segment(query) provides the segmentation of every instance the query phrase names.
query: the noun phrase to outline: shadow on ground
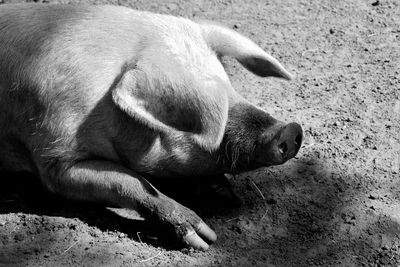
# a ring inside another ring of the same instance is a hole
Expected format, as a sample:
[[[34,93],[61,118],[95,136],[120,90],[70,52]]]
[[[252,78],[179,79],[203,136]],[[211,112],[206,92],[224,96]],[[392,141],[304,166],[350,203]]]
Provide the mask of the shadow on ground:
[[[181,249],[179,245],[166,241],[169,237],[161,238],[164,234],[156,231],[157,227],[145,221],[137,213],[130,214],[123,210],[113,209],[107,208],[100,204],[72,201],[61,198],[46,191],[42,186],[39,180],[31,174],[26,172],[12,173],[5,173],[1,173],[0,202],[0,214],[27,214],[32,215],[71,218],[77,218],[90,226],[94,226],[98,228],[102,231],[116,231],[123,232],[136,241],[145,242],[154,246],[160,246],[169,249]],[[169,181],[165,183],[157,183],[157,187],[163,192],[168,194],[181,203],[191,208],[198,210],[198,214],[206,218],[214,215],[219,212],[220,214],[237,206],[238,203],[232,202],[230,196],[220,192],[216,192],[222,184],[215,184],[211,185],[207,182],[196,183],[195,181],[184,182],[180,181]],[[11,233],[18,238],[18,231],[26,232],[23,228],[28,226],[29,222],[23,222],[21,227],[16,227]],[[36,230],[44,225],[36,223],[28,227],[35,229],[32,232],[39,232]],[[139,241],[138,232],[144,233]],[[161,237],[153,240],[151,237],[156,235]],[[75,230],[73,225],[71,231]],[[223,184],[226,181],[220,180]],[[50,243],[44,246],[51,246]]]
[[[362,224],[365,216],[376,217],[374,213],[367,212],[362,216],[357,212],[361,190],[357,181],[363,177],[344,177],[335,170],[327,168],[317,160],[297,159],[283,166],[261,169],[254,172],[240,175],[231,183],[242,204],[231,194],[226,180],[220,178],[215,185],[208,182],[186,181],[172,181],[156,184],[161,191],[194,210],[204,219],[211,224],[220,236],[214,247],[228,253],[235,253],[239,256],[249,260],[256,259],[256,265],[267,259],[269,263],[278,265],[290,262],[299,265],[323,265],[329,261],[338,264],[359,264],[372,260],[379,261],[379,255],[395,255],[377,251],[370,258],[356,257],[352,258],[348,255],[368,255],[373,249],[378,234],[400,228],[399,224],[389,218],[377,218],[375,224]],[[24,254],[23,242],[30,234],[57,233],[46,228],[50,222],[42,223],[37,220],[29,221],[24,214],[45,217],[56,217],[55,222],[60,218],[75,218],[104,232],[112,231],[121,232],[137,242],[143,242],[155,247],[176,250],[181,248],[157,231],[156,227],[142,220],[124,218],[98,204],[68,201],[47,193],[36,179],[27,173],[2,174],[2,185],[0,191],[0,214],[22,214],[19,218],[20,224],[8,234],[9,229],[3,228],[0,233],[8,246],[12,243],[8,250],[16,249],[12,257],[0,254],[0,263],[13,263],[6,259],[18,259],[20,253]],[[30,240],[38,243],[38,250],[50,248],[64,236],[54,236],[50,238]],[[76,229],[76,224],[67,226],[72,234]],[[8,242],[11,237],[17,242]],[[232,248],[241,248],[236,252]]]

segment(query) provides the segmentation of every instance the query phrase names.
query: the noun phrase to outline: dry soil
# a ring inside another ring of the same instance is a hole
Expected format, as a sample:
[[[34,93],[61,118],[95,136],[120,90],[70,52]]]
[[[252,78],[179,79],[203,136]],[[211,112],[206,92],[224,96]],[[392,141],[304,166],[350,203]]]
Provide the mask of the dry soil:
[[[2,175],[0,189],[0,265],[5,266],[206,266],[398,266],[400,262],[400,52],[400,0],[286,0],[251,0],[179,1],[111,0],[107,1],[89,1],[96,4],[119,4],[137,9],[177,15],[197,19],[203,18],[217,21],[249,37],[281,61],[297,77],[291,82],[255,77],[230,58],[224,60],[233,85],[245,97],[281,120],[301,122],[305,133],[305,140],[299,154],[286,164],[238,175],[230,182],[243,203],[240,207],[232,207],[231,203],[208,195],[188,194],[180,198],[182,203],[192,207],[217,232],[219,239],[207,252],[199,252],[182,248],[164,239],[144,221],[124,219],[102,206],[66,201],[49,195],[27,174]],[[73,3],[86,1],[49,1],[42,2],[59,3]],[[0,3],[19,2],[3,0]]]

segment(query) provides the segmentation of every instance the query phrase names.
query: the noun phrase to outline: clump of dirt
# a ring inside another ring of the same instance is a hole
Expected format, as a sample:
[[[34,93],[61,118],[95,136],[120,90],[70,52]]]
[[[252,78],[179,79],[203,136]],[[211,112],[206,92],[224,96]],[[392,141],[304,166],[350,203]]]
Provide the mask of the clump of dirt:
[[[141,219],[124,219],[102,206],[65,201],[49,195],[27,174],[3,175],[1,182],[0,205],[0,265],[67,266],[131,265],[166,266],[274,266],[398,266],[400,262],[400,177],[400,4],[397,0],[313,1],[294,0],[284,1],[273,0],[263,1],[252,0],[190,1],[171,0],[163,1],[122,1],[84,1],[99,4],[119,4],[138,9],[184,16],[194,19],[204,18],[220,22],[246,35],[277,58],[298,77],[292,82],[258,78],[248,72],[232,59],[224,60],[233,85],[243,96],[281,120],[300,122],[305,132],[305,141],[298,156],[285,164],[239,175],[231,182],[242,203],[241,207],[234,207],[225,201],[214,199],[199,205],[194,198],[183,197],[182,203],[191,206],[217,232],[219,239],[207,252],[201,252],[175,247]],[[49,1],[42,2],[59,3],[76,3],[81,1]],[[2,2],[25,2],[3,0]]]

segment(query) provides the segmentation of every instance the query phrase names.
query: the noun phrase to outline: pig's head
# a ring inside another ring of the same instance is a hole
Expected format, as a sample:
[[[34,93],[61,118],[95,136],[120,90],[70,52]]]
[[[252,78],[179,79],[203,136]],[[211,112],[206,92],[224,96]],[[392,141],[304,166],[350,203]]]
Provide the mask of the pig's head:
[[[213,25],[188,23],[189,34],[185,36],[170,34],[163,36],[154,44],[149,43],[148,47],[142,51],[140,58],[134,66],[126,70],[112,92],[113,102],[132,119],[128,122],[132,127],[123,126],[126,132],[118,140],[116,148],[130,167],[139,172],[161,177],[182,176],[199,176],[223,173],[236,173],[266,166],[282,164],[297,154],[302,143],[302,128],[296,123],[287,124],[273,118],[267,113],[248,102],[233,89],[218,56],[230,56],[235,58],[250,71],[262,77],[272,76],[290,80],[291,76],[279,62],[251,41],[239,34],[223,27]]]

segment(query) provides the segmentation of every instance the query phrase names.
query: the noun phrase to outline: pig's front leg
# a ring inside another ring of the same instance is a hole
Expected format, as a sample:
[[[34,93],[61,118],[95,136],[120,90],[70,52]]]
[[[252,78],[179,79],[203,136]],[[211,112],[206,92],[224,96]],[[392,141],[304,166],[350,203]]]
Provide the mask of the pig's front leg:
[[[76,164],[69,168],[61,175],[55,178],[48,179],[46,183],[54,193],[60,194],[68,198],[79,200],[101,202],[117,206],[123,208],[128,208],[135,209],[146,218],[159,225],[167,231],[171,231],[186,245],[199,249],[206,250],[209,243],[216,241],[216,234],[201,219],[197,214],[163,194],[153,187],[149,182],[139,175],[117,164],[105,161],[83,161]]]

